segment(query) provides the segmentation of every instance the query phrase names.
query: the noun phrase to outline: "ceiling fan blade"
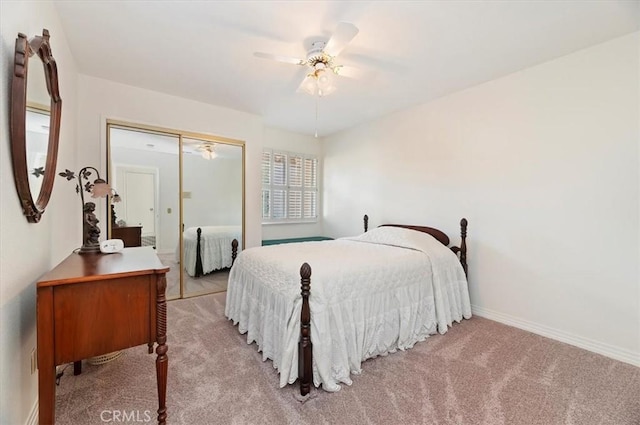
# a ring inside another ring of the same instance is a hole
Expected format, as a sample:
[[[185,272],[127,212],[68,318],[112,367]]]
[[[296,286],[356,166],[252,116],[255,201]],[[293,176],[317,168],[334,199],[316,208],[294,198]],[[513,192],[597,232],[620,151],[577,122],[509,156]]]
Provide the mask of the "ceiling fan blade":
[[[336,30],[325,46],[324,52],[330,56],[334,57],[338,55],[346,46],[359,32],[358,28],[354,25],[350,23],[345,23],[343,22],[338,24]]]
[[[254,52],[254,56],[261,58],[274,60],[276,61],[298,65],[306,65],[306,60],[286,56],[276,55],[266,53],[258,52]]]
[[[361,78],[365,73],[360,69],[355,67],[340,65],[335,65],[332,69],[335,74],[339,76],[343,76],[349,78]]]

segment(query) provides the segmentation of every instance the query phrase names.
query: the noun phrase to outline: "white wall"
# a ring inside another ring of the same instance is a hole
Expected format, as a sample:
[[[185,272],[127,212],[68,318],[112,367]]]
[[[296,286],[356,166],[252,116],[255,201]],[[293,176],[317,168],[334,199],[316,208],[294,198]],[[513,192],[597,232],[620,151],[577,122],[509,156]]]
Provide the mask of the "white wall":
[[[81,206],[73,185],[60,178],[55,181],[51,199],[41,221],[35,224],[29,224],[23,214],[14,185],[9,147],[10,134],[9,130],[10,90],[15,40],[19,31],[30,37],[41,35],[44,27],[50,31],[53,56],[56,60],[60,79],[59,85],[62,102],[61,128],[58,158],[58,169],[76,169],[76,95],[77,71],[56,11],[50,1],[27,2],[1,1],[0,6],[1,59],[0,88],[2,101],[0,119],[0,206],[0,348],[0,424],[24,424],[29,419],[37,399],[37,374],[30,375],[30,352],[36,345],[36,297],[35,282],[46,272],[67,256],[76,247],[81,246]]]
[[[183,155],[183,192],[190,192],[190,198],[183,200],[183,219],[185,227],[241,225],[242,217],[242,156],[228,158],[218,157],[212,160],[206,160],[198,155]]]
[[[445,230],[458,243],[460,217],[469,218],[468,256],[471,297],[476,313],[640,365],[640,316],[638,260],[639,202],[639,34],[636,33],[536,66],[429,103],[417,106],[330,137],[325,141],[324,186],[324,229],[329,236],[349,235],[360,225],[361,215],[368,212],[373,226],[389,221],[431,225]]]
[[[78,98],[81,105],[78,120],[78,139],[85,141],[80,147],[79,159],[84,164],[99,164],[104,171],[106,164],[106,119],[113,119],[142,124],[225,137],[245,141],[245,234],[245,243],[247,247],[261,245],[261,220],[260,215],[261,189],[260,166],[263,138],[262,118],[250,114],[121,84],[97,78],[81,75],[79,79]]]
[[[264,147],[289,152],[317,155],[319,160],[318,173],[318,181],[322,182],[322,144],[320,140],[312,136],[304,135],[269,127],[264,127]],[[321,215],[316,223],[282,224],[266,224],[262,226],[263,239],[274,239],[316,236],[323,235],[322,219]],[[322,199],[320,199],[318,211],[322,212]],[[319,194],[322,194],[322,187],[319,187]]]

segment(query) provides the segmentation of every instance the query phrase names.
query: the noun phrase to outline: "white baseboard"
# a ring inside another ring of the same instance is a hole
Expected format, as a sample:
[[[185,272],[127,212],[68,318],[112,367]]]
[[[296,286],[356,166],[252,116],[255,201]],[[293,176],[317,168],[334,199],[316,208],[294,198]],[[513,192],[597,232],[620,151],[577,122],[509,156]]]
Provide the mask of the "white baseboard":
[[[496,311],[473,305],[472,306],[472,314],[537,334],[546,337],[597,353],[614,359],[640,367],[640,353],[635,352],[611,345],[572,334],[568,332],[553,328]]]
[[[36,399],[31,409],[25,425],[38,425],[39,420],[39,416],[38,399]]]

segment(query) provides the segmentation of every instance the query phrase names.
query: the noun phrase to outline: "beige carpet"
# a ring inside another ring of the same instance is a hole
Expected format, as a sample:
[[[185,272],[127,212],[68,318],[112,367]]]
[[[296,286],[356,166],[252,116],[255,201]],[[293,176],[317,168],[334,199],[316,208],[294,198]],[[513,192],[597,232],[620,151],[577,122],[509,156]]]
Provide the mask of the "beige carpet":
[[[185,283],[184,293],[186,297],[208,293],[214,293],[226,291],[228,279],[229,269],[222,269],[197,278],[189,276],[186,272],[184,273]],[[180,298],[180,287],[179,278],[180,268],[179,264],[175,259],[175,254],[158,254],[159,258],[164,265],[170,267],[170,269],[166,276],[167,280],[167,286],[166,295],[168,299]]]
[[[640,425],[640,369],[593,353],[478,317],[456,325],[444,336],[436,335],[408,350],[364,362],[362,375],[353,377],[354,384],[335,394],[313,389],[314,398],[303,404],[293,399],[298,387],[278,388],[278,377],[270,361],[263,362],[255,344],[247,345],[245,337],[224,316],[225,293],[169,302],[169,351],[168,424],[417,424],[596,425]],[[118,412],[127,414],[129,420],[118,423],[140,423],[149,415],[154,423],[157,406],[154,355],[147,355],[146,345],[127,350],[117,361],[101,366],[84,365],[84,373],[76,378],[68,367],[58,389],[56,403],[58,424],[102,424]]]

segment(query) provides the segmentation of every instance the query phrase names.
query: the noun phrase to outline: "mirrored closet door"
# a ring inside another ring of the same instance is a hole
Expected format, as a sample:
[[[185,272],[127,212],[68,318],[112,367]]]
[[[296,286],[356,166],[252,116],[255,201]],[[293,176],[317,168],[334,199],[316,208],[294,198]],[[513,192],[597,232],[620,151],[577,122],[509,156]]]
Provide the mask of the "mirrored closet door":
[[[184,230],[183,234],[184,282],[185,295],[188,296],[225,290],[235,251],[242,249],[243,195],[243,150],[242,146],[194,138],[184,137],[182,141],[182,197]]]
[[[244,142],[210,136],[119,122],[109,121],[107,127],[108,178],[123,200],[110,206],[109,237],[123,239],[125,246],[152,246],[163,263],[171,268],[167,276],[167,299],[181,298],[207,294],[226,290],[228,275],[234,256],[244,245],[243,229],[244,219]]]

